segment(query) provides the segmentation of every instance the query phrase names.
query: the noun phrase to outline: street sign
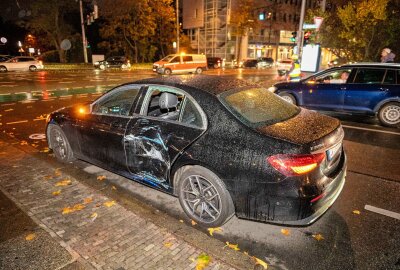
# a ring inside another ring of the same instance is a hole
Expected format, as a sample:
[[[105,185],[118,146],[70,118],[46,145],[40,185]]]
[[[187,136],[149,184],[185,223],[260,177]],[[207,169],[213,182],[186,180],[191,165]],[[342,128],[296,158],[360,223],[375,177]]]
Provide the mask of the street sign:
[[[316,26],[317,29],[319,29],[324,19],[325,18],[319,17],[314,17],[314,22]]]
[[[317,25],[315,24],[303,24],[303,29],[316,29],[317,27]]]
[[[35,51],[35,49],[33,48],[28,48],[29,53],[34,53]]]

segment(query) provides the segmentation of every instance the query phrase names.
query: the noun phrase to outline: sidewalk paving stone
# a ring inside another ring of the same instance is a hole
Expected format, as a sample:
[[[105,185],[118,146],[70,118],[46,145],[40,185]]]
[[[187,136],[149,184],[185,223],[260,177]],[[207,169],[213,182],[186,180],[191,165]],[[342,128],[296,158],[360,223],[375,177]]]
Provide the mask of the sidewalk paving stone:
[[[61,248],[67,249],[75,259],[81,261],[87,267],[97,269],[163,269],[168,266],[172,269],[194,269],[196,265],[195,259],[204,251],[189,244],[173,234],[125,208],[117,202],[108,208],[105,203],[113,200],[63,172],[59,175],[60,171],[41,160],[18,149],[7,143],[0,141],[0,152],[6,152],[8,155],[0,155],[0,190],[10,198],[40,226],[46,229],[49,234],[59,242]],[[235,269],[213,257],[207,269]],[[66,186],[55,186],[58,182],[65,179],[71,180],[71,184]],[[164,246],[164,242],[172,238],[173,246],[168,247]],[[56,196],[51,193],[58,190],[62,190],[60,194]],[[93,213],[97,213],[97,219],[92,219]],[[62,214],[67,209],[71,209],[69,213]]]

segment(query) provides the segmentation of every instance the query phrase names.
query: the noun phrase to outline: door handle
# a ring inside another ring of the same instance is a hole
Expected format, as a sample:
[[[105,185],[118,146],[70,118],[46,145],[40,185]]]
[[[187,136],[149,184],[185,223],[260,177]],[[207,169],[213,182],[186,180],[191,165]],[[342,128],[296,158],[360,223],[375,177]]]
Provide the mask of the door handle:
[[[347,88],[348,87],[343,87],[345,86],[339,88],[342,90],[346,90]]]
[[[390,89],[386,88],[381,87],[380,90],[382,91],[386,91],[384,92],[390,91],[388,90]]]

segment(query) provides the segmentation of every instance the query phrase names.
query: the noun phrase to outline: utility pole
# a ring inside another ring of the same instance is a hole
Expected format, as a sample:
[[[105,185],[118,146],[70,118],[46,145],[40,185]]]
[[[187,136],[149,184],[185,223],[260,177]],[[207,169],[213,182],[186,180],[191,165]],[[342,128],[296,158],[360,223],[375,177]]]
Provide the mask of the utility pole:
[[[303,40],[303,36],[304,34],[303,32],[303,28],[305,13],[306,0],[302,0],[301,9],[300,19],[298,33],[297,37],[298,37],[297,43],[298,53],[297,53],[300,59],[301,57]]]
[[[80,4],[80,15],[81,19],[82,35],[82,42],[83,46],[84,62],[87,63],[88,63],[87,51],[86,46],[86,41],[85,28],[84,24],[83,13],[82,0],[79,0]]]
[[[176,28],[177,33],[175,34],[177,34],[176,51],[178,54],[179,52],[179,31],[180,27],[179,22],[179,0],[176,0],[176,12],[177,30]]]
[[[325,12],[326,8],[326,0],[322,0],[321,3],[321,8],[322,12]]]

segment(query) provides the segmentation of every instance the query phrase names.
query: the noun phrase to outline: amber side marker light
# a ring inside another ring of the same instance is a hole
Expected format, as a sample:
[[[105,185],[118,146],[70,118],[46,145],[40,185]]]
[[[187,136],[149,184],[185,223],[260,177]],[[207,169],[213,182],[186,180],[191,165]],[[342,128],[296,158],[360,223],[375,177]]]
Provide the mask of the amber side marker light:
[[[293,154],[280,154],[268,157],[267,160],[274,168],[286,176],[297,176],[306,174],[312,171],[319,166],[321,162],[325,159],[325,153],[320,153],[316,154],[309,154],[305,155]]]
[[[87,112],[85,108],[83,107],[79,107],[78,109],[78,113],[81,114],[86,114]]]

